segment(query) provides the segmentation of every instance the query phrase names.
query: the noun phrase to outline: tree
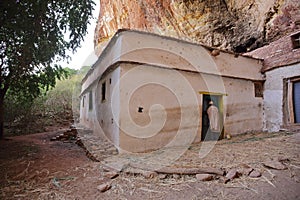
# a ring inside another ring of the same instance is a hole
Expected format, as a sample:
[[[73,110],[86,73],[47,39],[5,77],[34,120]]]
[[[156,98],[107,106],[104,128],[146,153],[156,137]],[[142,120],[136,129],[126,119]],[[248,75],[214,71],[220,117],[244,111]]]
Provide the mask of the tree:
[[[70,59],[66,52],[76,50],[87,31],[87,26],[91,18],[94,4],[92,0],[1,0],[0,5],[0,106],[0,138],[3,138],[4,120],[4,99],[8,89],[11,92],[21,94],[25,97],[31,99],[40,95],[42,91],[54,86],[57,78],[59,79],[65,71],[59,66],[54,63],[64,59]],[[64,35],[68,34],[68,38]]]

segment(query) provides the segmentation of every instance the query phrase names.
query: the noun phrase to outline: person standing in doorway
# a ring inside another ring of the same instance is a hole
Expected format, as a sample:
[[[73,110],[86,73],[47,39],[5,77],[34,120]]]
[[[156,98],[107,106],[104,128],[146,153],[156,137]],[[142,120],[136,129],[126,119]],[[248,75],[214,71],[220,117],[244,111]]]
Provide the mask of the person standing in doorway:
[[[220,130],[220,126],[219,111],[217,107],[215,106],[213,101],[209,101],[209,106],[207,110],[207,112],[209,120],[209,127],[214,139],[218,139],[219,138]]]

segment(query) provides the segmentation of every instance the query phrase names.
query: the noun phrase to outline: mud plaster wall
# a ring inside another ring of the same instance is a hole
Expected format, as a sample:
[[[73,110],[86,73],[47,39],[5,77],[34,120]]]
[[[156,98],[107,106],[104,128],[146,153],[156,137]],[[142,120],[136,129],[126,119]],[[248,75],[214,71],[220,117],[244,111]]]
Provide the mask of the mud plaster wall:
[[[299,64],[279,68],[269,71],[265,72],[266,77],[266,81],[264,85],[264,122],[265,120],[264,129],[266,131],[272,132],[275,131],[279,131],[283,123],[283,79],[295,77],[300,75],[300,62]]]
[[[116,68],[116,69],[110,72],[105,74],[103,77],[99,77],[97,81],[88,88],[81,98],[80,123],[94,131],[93,134],[100,134],[108,139],[117,146],[119,145],[119,130],[118,126],[119,120],[119,108],[120,104],[118,83],[120,76],[120,68]],[[89,109],[89,92],[92,91],[93,98],[92,105],[93,103],[92,109]],[[105,100],[102,100],[102,85],[105,81],[106,87]],[[114,92],[114,101],[112,101],[112,95]],[[84,108],[82,102],[84,97]],[[112,106],[115,109],[113,114]]]
[[[199,124],[201,124],[200,117],[200,113],[202,97],[195,92],[193,81],[198,83],[196,91],[201,87],[206,90],[205,85],[198,73],[191,73],[145,65],[141,65],[121,64],[122,69],[120,85],[121,110],[120,115],[120,122],[121,126],[120,137],[120,146],[124,151],[135,152],[141,152],[156,149],[170,145],[170,146],[187,145],[200,140],[200,135]],[[139,108],[143,109],[139,113]]]
[[[96,100],[95,105],[97,116],[97,120],[106,137],[117,146],[119,145],[119,130],[118,126],[119,122],[119,109],[120,105],[119,90],[118,82],[120,77],[120,67],[111,72],[101,78],[97,85],[96,94]],[[105,100],[102,100],[102,85],[105,81],[106,85],[106,89]],[[93,130],[97,132],[99,130]],[[114,97],[113,95],[114,92]]]
[[[95,116],[95,108],[93,104],[93,109],[89,109],[90,96],[90,92],[92,92],[92,101],[94,105],[95,99],[95,93],[96,89],[95,86],[92,85],[83,95],[82,93],[81,99],[80,116],[80,123],[81,123],[86,126],[92,128],[94,125],[96,117]],[[83,104],[83,100],[84,102],[84,107]]]
[[[227,94],[223,99],[224,107],[225,133],[229,133],[233,135],[253,131],[261,131],[263,126],[262,119],[263,117],[262,98],[254,98],[254,85],[252,81],[232,78],[226,78],[218,76],[177,70],[172,70],[163,68],[144,65],[143,66],[126,64],[121,64],[120,99],[121,99],[120,112],[120,122],[121,126],[120,135],[120,147],[123,151],[136,152],[142,152],[153,149],[157,149],[168,145],[173,146],[187,144],[194,142],[199,142],[201,138],[202,108],[202,95],[198,92],[211,92]],[[136,82],[140,86],[131,91],[136,85]],[[139,108],[142,108],[142,112],[139,112]],[[181,133],[184,137],[180,138]],[[144,85],[140,84],[144,81]],[[180,129],[180,134],[177,134]]]
[[[227,78],[223,78],[227,94],[226,100],[225,129],[225,134],[228,133],[235,135],[241,133],[251,132],[256,131],[261,131],[263,128],[263,98],[259,97],[255,97],[254,87],[254,83],[249,80],[237,79]]]

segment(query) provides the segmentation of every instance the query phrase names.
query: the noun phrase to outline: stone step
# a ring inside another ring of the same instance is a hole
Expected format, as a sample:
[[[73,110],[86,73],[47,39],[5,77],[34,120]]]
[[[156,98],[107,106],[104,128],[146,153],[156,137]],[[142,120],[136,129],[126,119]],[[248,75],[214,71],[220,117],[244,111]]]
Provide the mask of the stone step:
[[[100,161],[110,156],[118,154],[118,152],[114,145],[107,139],[104,136],[93,134],[94,133],[90,130],[80,129],[82,130],[78,131],[78,137],[81,141],[83,144],[85,148],[96,160]]]

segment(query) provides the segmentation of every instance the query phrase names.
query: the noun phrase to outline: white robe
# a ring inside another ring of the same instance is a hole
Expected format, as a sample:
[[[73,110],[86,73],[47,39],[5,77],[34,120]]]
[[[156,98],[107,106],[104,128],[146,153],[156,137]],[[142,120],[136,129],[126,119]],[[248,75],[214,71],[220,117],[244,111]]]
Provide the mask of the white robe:
[[[211,131],[216,132],[220,132],[220,127],[219,112],[217,107],[213,105],[211,105],[207,110],[208,115],[210,124],[210,127]]]

